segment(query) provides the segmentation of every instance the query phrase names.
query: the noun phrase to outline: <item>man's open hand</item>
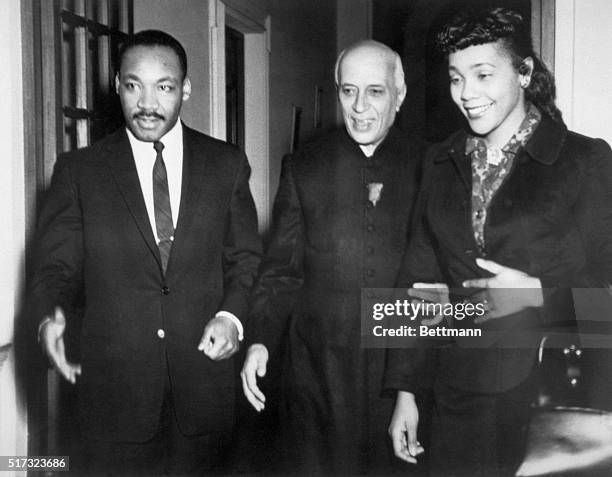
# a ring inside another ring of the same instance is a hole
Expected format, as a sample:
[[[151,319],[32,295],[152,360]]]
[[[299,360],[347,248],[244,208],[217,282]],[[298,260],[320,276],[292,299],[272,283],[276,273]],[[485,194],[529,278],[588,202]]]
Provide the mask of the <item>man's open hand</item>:
[[[54,311],[54,316],[48,316],[43,319],[43,323],[39,331],[39,340],[43,350],[50,360],[54,368],[67,380],[73,384],[76,384],[76,376],[81,374],[81,364],[67,362],[63,337],[66,327],[66,321],[64,313],[60,307],[56,307]]]
[[[269,356],[267,348],[262,344],[254,344],[249,347],[242,370],[240,374],[244,393],[247,399],[255,409],[259,412],[263,410],[265,406],[265,395],[262,393],[257,384],[257,377],[264,377],[266,373],[266,368]]]

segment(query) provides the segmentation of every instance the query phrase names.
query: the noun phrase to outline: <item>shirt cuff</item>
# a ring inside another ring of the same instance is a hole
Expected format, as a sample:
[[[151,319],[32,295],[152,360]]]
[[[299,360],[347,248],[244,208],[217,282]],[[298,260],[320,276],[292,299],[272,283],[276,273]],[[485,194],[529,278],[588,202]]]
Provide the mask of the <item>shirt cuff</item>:
[[[237,329],[238,333],[238,339],[241,343],[244,339],[244,329],[242,324],[240,320],[232,313],[227,311],[222,310],[216,313],[215,317],[225,317],[230,319],[235,325]]]

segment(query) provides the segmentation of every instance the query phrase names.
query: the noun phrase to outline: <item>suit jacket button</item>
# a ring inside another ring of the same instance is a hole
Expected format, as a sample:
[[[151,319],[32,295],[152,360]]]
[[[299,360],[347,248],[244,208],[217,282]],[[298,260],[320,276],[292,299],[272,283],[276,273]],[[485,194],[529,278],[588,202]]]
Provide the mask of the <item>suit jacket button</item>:
[[[170,291],[169,287],[165,286],[163,286],[161,290],[162,294],[165,295],[169,295]]]
[[[466,255],[471,257],[472,256],[474,255],[474,250],[472,249],[466,249],[465,252]]]
[[[161,339],[163,339],[165,336],[165,331],[162,329],[158,329],[157,332],[157,336]]]

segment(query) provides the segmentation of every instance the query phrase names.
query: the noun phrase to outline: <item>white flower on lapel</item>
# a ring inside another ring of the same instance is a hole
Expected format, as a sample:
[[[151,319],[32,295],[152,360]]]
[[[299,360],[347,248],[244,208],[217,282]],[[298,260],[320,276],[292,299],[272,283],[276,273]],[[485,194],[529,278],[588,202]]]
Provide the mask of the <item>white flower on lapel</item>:
[[[367,184],[368,194],[368,200],[374,205],[372,206],[376,206],[376,204],[380,199],[381,193],[383,188],[383,184],[381,183],[374,183],[376,182]]]

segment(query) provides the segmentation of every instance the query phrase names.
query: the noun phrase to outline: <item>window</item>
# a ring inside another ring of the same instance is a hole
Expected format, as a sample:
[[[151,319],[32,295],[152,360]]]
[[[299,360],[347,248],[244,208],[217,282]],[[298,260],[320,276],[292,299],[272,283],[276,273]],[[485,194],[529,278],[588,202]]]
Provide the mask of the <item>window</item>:
[[[61,42],[56,43],[60,48],[61,80],[61,102],[58,112],[61,116],[62,138],[60,149],[64,151],[86,146],[105,135],[117,126],[121,120],[120,110],[117,98],[113,93],[114,64],[119,44],[131,28],[131,5],[129,0],[62,0],[58,12],[61,24]]]

